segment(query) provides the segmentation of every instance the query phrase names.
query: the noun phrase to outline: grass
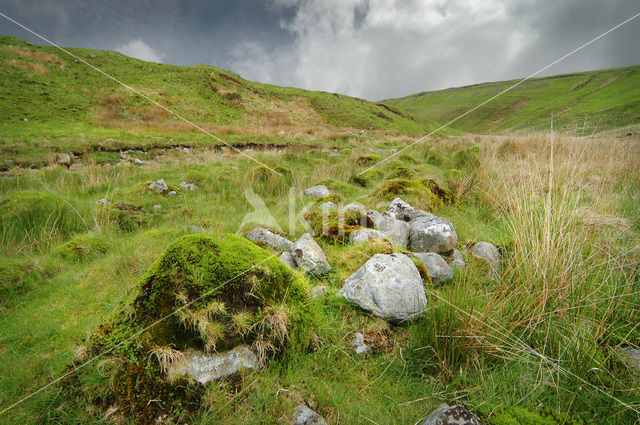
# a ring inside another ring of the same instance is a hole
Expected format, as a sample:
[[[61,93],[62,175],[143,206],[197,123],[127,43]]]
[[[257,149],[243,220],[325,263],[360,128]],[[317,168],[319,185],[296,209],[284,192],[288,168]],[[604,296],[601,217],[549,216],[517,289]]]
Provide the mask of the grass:
[[[27,102],[3,120],[2,159],[5,166],[0,184],[0,411],[57,378],[90,354],[91,336],[140,294],[142,278],[166,249],[188,233],[236,232],[251,225],[242,219],[254,210],[258,194],[284,234],[294,238],[305,232],[298,213],[304,205],[315,211],[313,203],[302,197],[302,188],[327,183],[337,203],[361,202],[368,208],[387,208],[391,191],[454,222],[467,267],[456,271],[452,282],[436,286],[425,282],[430,307],[414,322],[393,326],[358,309],[336,295],[344,280],[374,254],[401,250],[385,242],[351,246],[340,238],[318,238],[333,268],[327,275],[305,277],[309,286],[327,285],[329,294],[312,305],[318,316],[305,331],[312,341],[306,349],[291,342],[296,309],[283,304],[268,305],[260,316],[241,311],[225,313],[225,325],[241,336],[256,334],[265,368],[201,386],[176,385],[176,391],[197,395],[197,409],[174,410],[165,423],[220,424],[228,422],[266,424],[291,422],[294,407],[304,401],[334,424],[413,424],[442,402],[463,403],[490,424],[637,424],[639,379],[620,357],[620,348],[640,346],[640,292],[638,271],[640,223],[640,145],[637,138],[598,134],[584,139],[572,133],[485,136],[456,134],[426,141],[357,178],[360,172],[412,142],[411,132],[421,129],[399,104],[395,112],[358,99],[253,83],[212,67],[174,67],[142,62],[113,53],[73,49],[86,57],[93,52],[97,63],[150,93],[165,94],[169,104],[209,128],[228,131],[229,141],[282,174],[281,178],[232,149],[224,149],[97,78],[53,50],[2,37],[0,69],[13,78],[0,99],[2,107]],[[132,423],[133,417],[114,403],[113,392],[124,364],[118,356],[108,355],[61,383],[55,384],[0,416],[0,423]],[[182,314],[185,329],[216,345],[221,305],[207,304]],[[478,240],[495,243],[505,256],[499,276],[492,278],[486,265],[470,257],[466,248]],[[162,369],[179,357],[177,346],[161,341],[151,345],[143,367]],[[358,358],[348,348],[353,333],[362,332],[374,353]],[[72,169],[54,163],[55,152],[71,152],[82,168]],[[169,196],[149,191],[148,184],[162,177],[178,194]],[[5,63],[12,59],[41,65],[49,71],[42,74]],[[359,137],[345,133],[347,128],[361,128],[372,122],[378,127]],[[447,202],[430,202],[437,191],[432,181],[446,193]],[[180,181],[197,184],[197,191],[181,190]],[[623,115],[611,122],[626,126]],[[273,358],[275,345],[286,347]],[[396,117],[391,122],[373,111]],[[271,122],[263,132],[258,123]],[[104,197],[109,205],[95,204]],[[600,90],[615,88],[615,81]],[[178,302],[188,294],[175,294]]]
[[[640,66],[628,67],[576,73],[533,79],[527,81],[452,124],[454,128],[465,131],[480,133],[512,131],[539,131],[548,129],[550,113],[554,110],[556,117],[555,127],[576,136],[589,136],[595,133],[611,131],[623,134],[637,130],[637,117],[639,108]],[[485,83],[436,91],[419,93],[396,99],[389,99],[383,102],[420,119],[445,123],[457,118],[462,114],[515,84],[520,80]]]

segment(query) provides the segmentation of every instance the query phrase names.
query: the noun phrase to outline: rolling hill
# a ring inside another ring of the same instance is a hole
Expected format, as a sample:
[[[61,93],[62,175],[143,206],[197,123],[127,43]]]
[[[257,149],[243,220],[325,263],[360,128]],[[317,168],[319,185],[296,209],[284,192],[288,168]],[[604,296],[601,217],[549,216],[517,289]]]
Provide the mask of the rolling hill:
[[[556,128],[579,135],[616,129],[637,124],[640,120],[640,66],[566,74],[528,80],[454,123],[451,127],[465,132],[486,133],[520,130],[544,130],[549,128],[552,110]],[[492,82],[442,90],[418,93],[400,98],[382,101],[386,105],[404,111],[421,120],[447,123],[479,104],[517,83],[519,79],[510,81]]]
[[[189,66],[176,66],[147,62],[128,57],[117,52],[69,48],[73,54],[188,119],[201,124],[252,127],[323,127],[392,130],[411,133],[420,132],[432,127],[418,122],[389,106],[335,93],[320,92],[263,84],[246,80],[231,72],[207,65]],[[0,36],[0,109],[5,130],[20,130],[25,118],[40,125],[54,122],[56,127],[72,122],[83,127],[155,128],[161,131],[179,131],[183,127],[193,130],[187,125],[175,125],[175,117],[131,92],[122,86],[54,47],[37,45],[9,36]]]

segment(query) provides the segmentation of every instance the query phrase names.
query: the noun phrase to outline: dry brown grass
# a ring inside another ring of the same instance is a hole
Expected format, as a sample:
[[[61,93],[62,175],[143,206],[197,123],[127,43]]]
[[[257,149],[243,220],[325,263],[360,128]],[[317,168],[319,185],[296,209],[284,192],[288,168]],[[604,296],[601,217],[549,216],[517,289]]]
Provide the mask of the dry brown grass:
[[[40,75],[45,75],[50,72],[48,68],[42,64],[22,61],[15,59],[11,59],[9,60],[5,60],[5,63],[11,66],[21,69],[34,72]]]
[[[41,51],[36,51],[29,49],[25,47],[23,48],[16,46],[8,46],[7,50],[33,60],[53,65],[63,65],[64,62],[59,56]]]

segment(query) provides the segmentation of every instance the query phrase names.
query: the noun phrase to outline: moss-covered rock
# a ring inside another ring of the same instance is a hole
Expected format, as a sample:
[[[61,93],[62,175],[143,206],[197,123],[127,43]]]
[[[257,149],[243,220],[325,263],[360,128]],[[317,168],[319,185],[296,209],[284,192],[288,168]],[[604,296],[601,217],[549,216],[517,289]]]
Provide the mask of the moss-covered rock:
[[[361,174],[355,174],[350,177],[349,183],[363,187],[368,187],[374,182],[381,179],[383,175],[382,171],[378,169],[372,169],[368,170]]]
[[[381,157],[379,155],[375,154],[365,154],[367,155],[362,155],[357,158],[355,163],[359,166],[369,166],[381,161]]]
[[[455,201],[455,197],[451,192],[441,187],[434,179],[404,178],[394,178],[381,183],[374,191],[374,196],[386,201],[392,200],[397,197],[401,197],[412,205],[433,211],[435,209],[446,204],[453,204]]]
[[[357,210],[350,210],[346,211],[340,210],[328,210],[322,211],[318,208],[314,208],[304,216],[306,220],[316,235],[331,243],[335,243],[348,240],[350,233],[359,229],[373,227],[373,223],[367,215],[363,215]]]
[[[304,349],[309,341],[315,319],[314,305],[311,301],[309,288],[303,276],[291,270],[266,251],[247,240],[232,234],[195,234],[182,237],[172,244],[153,264],[142,279],[138,294],[113,317],[100,326],[91,338],[90,345],[91,356],[116,347],[108,356],[119,364],[112,375],[112,389],[108,391],[109,398],[138,423],[151,423],[160,415],[198,406],[201,390],[196,383],[169,381],[163,372],[161,355],[166,362],[171,353],[193,348],[207,352],[227,350],[241,344],[251,344],[262,362],[272,356],[279,356],[286,345]]]

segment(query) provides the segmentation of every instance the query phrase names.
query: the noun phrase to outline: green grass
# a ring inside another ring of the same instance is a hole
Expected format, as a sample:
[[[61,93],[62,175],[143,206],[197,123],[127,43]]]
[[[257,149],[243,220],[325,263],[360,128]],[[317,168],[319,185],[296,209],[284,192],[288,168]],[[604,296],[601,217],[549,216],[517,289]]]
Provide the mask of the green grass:
[[[525,82],[452,124],[453,128],[465,131],[480,133],[522,130],[547,130],[550,126],[552,110],[554,114],[554,125],[556,129],[580,136],[637,125],[640,108],[640,66],[583,72],[532,79]],[[519,80],[486,83],[435,91],[419,93],[396,99],[387,99],[384,103],[399,109],[417,118],[444,123],[454,119],[490,98],[516,84]]]
[[[625,424],[637,422],[637,415],[611,397],[638,409],[638,380],[618,355],[620,347],[640,346],[637,258],[640,229],[640,147],[634,138],[556,139],[554,169],[550,179],[549,138],[543,134],[521,137],[467,136],[429,140],[357,177],[361,172],[411,141],[414,133],[434,128],[420,123],[420,114],[401,105],[392,110],[346,96],[252,83],[213,66],[175,67],[134,60],[117,53],[72,49],[83,57],[94,54],[96,64],[195,120],[225,133],[225,138],[283,175],[279,176],[241,155],[148,109],[144,103],[55,50],[3,36],[0,48],[2,126],[0,194],[0,411],[64,374],[90,343],[95,331],[140,294],[142,279],[157,259],[186,234],[236,232],[251,226],[242,219],[253,210],[251,192],[260,196],[283,232],[293,239],[305,232],[300,220],[290,220],[290,202],[296,212],[315,203],[302,197],[302,189],[321,182],[332,188],[334,201],[363,203],[368,208],[386,209],[394,191],[454,223],[468,266],[445,285],[425,284],[430,308],[416,320],[396,327],[363,312],[336,295],[345,280],[373,254],[395,249],[386,243],[351,246],[340,238],[318,238],[334,270],[323,276],[306,276],[308,285],[327,285],[329,295],[312,305],[319,317],[304,330],[313,337],[310,348],[289,344],[264,369],[191,389],[201,397],[199,409],[173,410],[166,423],[290,423],[294,406],[305,401],[334,424],[413,424],[442,402],[463,403],[490,424],[549,425],[588,423]],[[133,423],[125,408],[114,412],[113,376],[117,376],[118,360],[109,354],[87,368],[33,396],[0,417],[0,424]],[[498,125],[472,117],[459,128],[497,130],[548,126],[547,111],[527,112],[527,106],[562,103],[571,78],[544,79],[550,84],[514,93],[538,93],[538,98]],[[635,68],[611,71],[619,80],[571,105],[580,113],[608,107],[613,127],[629,124],[621,108],[638,95],[633,86],[626,95],[616,84],[633,81]],[[468,256],[466,246],[479,240],[492,242],[506,254],[499,279],[490,279],[487,265]],[[443,96],[428,119],[441,122],[476,98],[464,90],[459,98]],[[355,357],[348,346],[352,333],[363,332],[375,349],[369,357]],[[56,152],[71,152],[82,167],[76,171],[53,163]],[[173,197],[148,191],[148,184],[162,177],[178,194]],[[63,64],[47,56],[19,53],[7,45],[26,46],[32,51],[60,55]],[[447,202],[431,202],[437,192],[431,180],[446,191]],[[197,184],[199,190],[187,191],[178,187],[181,180]],[[146,161],[142,167],[121,159],[121,154]],[[345,128],[368,130],[366,135],[346,135]],[[599,79],[575,87],[580,94]],[[490,86],[477,86],[482,100]],[[144,356],[149,365],[157,365],[155,358]],[[94,204],[105,197],[110,205]],[[33,63],[15,65],[11,60]]]

